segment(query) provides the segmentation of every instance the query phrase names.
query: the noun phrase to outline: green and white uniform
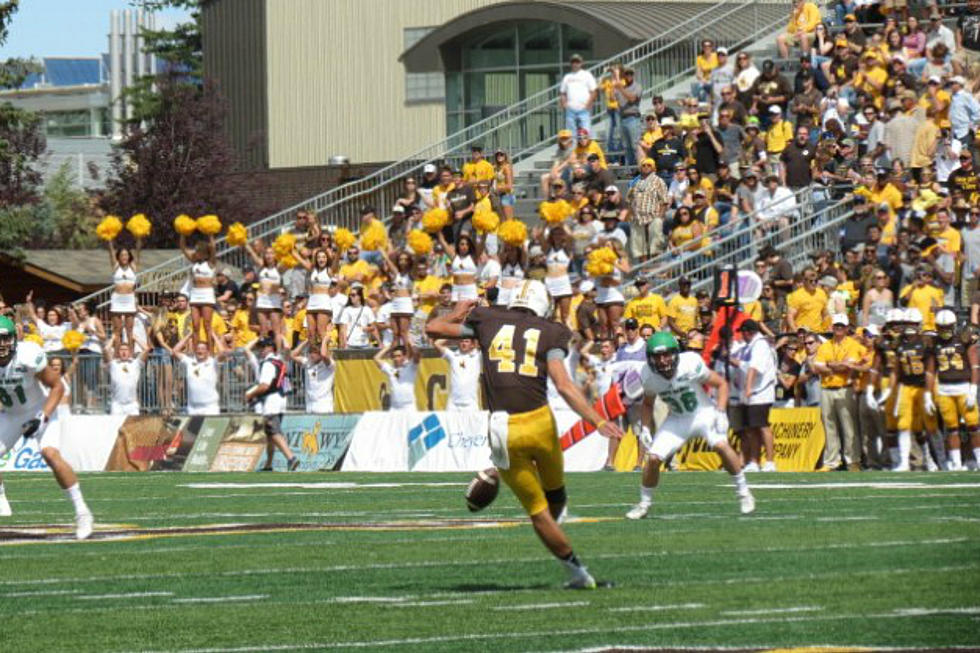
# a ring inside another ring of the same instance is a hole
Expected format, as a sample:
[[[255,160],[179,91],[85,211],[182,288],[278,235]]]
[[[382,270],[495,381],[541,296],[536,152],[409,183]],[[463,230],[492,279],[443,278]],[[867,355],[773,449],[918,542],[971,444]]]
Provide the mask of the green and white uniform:
[[[21,436],[21,430],[23,423],[33,418],[43,407],[47,399],[47,392],[36,376],[46,368],[48,363],[46,354],[41,347],[33,342],[17,342],[17,348],[11,361],[5,366],[0,366],[0,455],[13,448]],[[55,411],[50,417],[47,427],[40,439],[39,448],[48,447],[59,448],[61,426],[57,419],[59,413]]]
[[[701,436],[713,447],[727,438],[727,434],[716,430],[718,411],[703,387],[712,372],[699,355],[693,352],[679,353],[676,372],[669,380],[647,365],[642,368],[642,382],[646,396],[659,396],[669,409],[668,415],[654,436],[652,445],[647,452],[663,460],[673,454],[690,438]]]

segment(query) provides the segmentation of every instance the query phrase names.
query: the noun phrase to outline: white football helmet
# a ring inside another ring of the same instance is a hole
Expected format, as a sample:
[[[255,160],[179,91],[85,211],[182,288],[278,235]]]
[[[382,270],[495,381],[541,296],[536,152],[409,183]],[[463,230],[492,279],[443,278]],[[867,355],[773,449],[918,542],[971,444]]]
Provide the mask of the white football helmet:
[[[902,309],[897,308],[893,308],[887,310],[885,319],[886,323],[895,324],[903,321],[904,313]]]
[[[508,304],[508,309],[526,309],[543,318],[547,317],[551,309],[551,304],[548,292],[545,285],[541,281],[535,280],[524,280],[519,287],[513,289],[511,298]]]
[[[935,320],[937,330],[941,338],[948,340],[953,337],[957,320],[955,313],[949,309],[942,309],[936,313]]]
[[[906,310],[906,321],[916,324],[921,325],[923,321],[923,317],[919,309],[915,308],[910,308]]]

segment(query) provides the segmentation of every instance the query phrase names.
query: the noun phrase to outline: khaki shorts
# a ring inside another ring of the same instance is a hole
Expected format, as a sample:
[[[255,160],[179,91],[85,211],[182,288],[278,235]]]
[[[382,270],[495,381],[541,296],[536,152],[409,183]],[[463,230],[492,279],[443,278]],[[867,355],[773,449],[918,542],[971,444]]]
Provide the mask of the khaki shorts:
[[[964,48],[959,48],[953,56],[951,60],[966,69],[970,69],[973,65],[980,63],[980,52],[975,51]]]

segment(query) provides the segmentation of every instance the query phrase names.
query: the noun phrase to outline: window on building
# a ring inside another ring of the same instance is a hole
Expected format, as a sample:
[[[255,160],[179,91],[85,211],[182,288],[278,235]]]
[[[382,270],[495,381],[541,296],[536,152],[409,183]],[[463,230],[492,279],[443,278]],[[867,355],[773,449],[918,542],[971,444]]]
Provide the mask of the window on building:
[[[405,88],[405,97],[407,103],[435,102],[442,103],[445,98],[445,79],[442,72],[433,72],[429,73],[406,73]],[[407,50],[429,33],[435,29],[434,27],[422,27],[418,28],[404,28],[404,36],[403,51]]]

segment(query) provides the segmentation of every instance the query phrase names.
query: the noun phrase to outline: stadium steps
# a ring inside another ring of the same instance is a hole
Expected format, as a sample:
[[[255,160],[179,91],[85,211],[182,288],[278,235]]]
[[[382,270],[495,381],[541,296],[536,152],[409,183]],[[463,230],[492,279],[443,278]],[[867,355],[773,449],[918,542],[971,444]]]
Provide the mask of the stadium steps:
[[[555,143],[557,129],[542,129],[540,125],[562,125],[561,111],[557,104],[558,85],[538,93],[371,175],[336,188],[279,212],[249,226],[250,238],[271,238],[288,229],[300,209],[312,208],[324,223],[356,229],[360,206],[367,204],[384,207],[392,205],[399,194],[402,177],[416,173],[426,163],[459,163],[466,158],[471,144],[480,143],[489,150],[500,146],[510,153],[518,176],[537,170],[538,162],[547,160]],[[785,23],[790,7],[788,0],[773,0],[763,3],[746,0],[723,0],[706,6],[703,11],[684,22],[596,65],[592,69],[597,76],[609,63],[620,62],[631,65],[644,89],[642,108],[647,108],[653,94],[681,93],[689,86],[698,45],[703,38],[710,38],[730,49],[742,49],[778,31]],[[178,289],[186,279],[186,261],[180,256],[142,272],[138,279],[140,291],[148,300],[155,292]],[[223,236],[218,242],[218,260],[221,267],[243,268],[248,264],[247,255],[239,248],[229,247]],[[108,287],[84,298],[95,302],[101,311],[106,311],[112,288]],[[605,116],[599,112],[594,119],[594,125],[602,126]]]

